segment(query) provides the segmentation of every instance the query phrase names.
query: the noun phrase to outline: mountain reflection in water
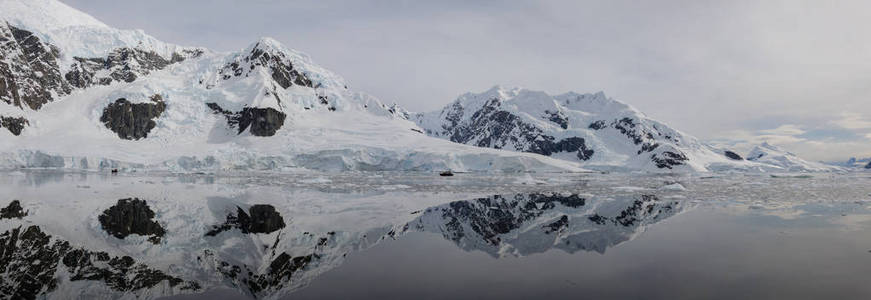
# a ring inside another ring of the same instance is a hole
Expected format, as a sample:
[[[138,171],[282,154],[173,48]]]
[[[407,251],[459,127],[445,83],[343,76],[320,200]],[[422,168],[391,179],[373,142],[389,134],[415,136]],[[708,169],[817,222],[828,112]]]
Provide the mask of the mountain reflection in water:
[[[547,293],[564,299],[584,290],[585,295],[609,298],[671,298],[679,293],[709,296],[718,280],[742,287],[718,296],[758,295],[770,288],[783,289],[784,282],[818,282],[816,290],[798,288],[780,295],[803,299],[822,291],[849,298],[867,294],[854,288],[853,279],[871,268],[854,262],[867,259],[869,211],[867,178],[856,176],[785,178],[765,176],[687,177],[566,174],[505,176],[466,174],[450,181],[419,174],[386,174],[358,177],[344,175],[293,175],[273,177],[161,176],[111,176],[82,173],[26,172],[0,174],[0,277],[0,293],[13,298],[48,297],[73,298],[120,297],[196,299],[230,297],[267,298],[526,298]],[[822,274],[823,261],[833,265]],[[748,286],[746,275],[758,278]],[[678,288],[675,282],[695,282]]]

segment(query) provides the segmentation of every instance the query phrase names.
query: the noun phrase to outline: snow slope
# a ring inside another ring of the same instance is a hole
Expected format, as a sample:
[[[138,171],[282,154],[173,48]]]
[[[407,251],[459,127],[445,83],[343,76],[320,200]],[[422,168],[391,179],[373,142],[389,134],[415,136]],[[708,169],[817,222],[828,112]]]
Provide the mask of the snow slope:
[[[10,24],[34,32],[45,41],[62,49],[63,59],[62,68],[68,67],[73,61],[73,57],[104,57],[111,51],[118,48],[127,47],[137,48],[150,51],[154,51],[167,58],[177,51],[188,48],[162,42],[140,30],[121,30],[113,28],[86,14],[56,0],[0,0],[0,20],[4,20]]]
[[[412,122],[407,120],[407,113],[396,105],[385,105],[374,97],[351,90],[344,79],[317,65],[305,54],[286,48],[274,39],[264,38],[237,52],[217,53],[199,48],[181,47],[161,42],[139,31],[114,29],[55,0],[2,0],[0,17],[16,28],[31,31],[38,37],[37,48],[57,49],[56,73],[62,74],[74,88],[66,95],[27,78],[14,78],[31,84],[18,89],[44,90],[46,95],[33,105],[0,105],[0,116],[26,119],[24,130],[17,136],[10,131],[0,129],[0,168],[35,167],[89,169],[155,169],[177,171],[267,170],[302,168],[325,170],[431,170],[452,169],[460,171],[585,171],[576,164],[537,155],[477,148],[428,137]],[[42,73],[27,70],[14,76],[36,78]],[[28,51],[23,41],[11,41],[23,46],[8,51]],[[108,111],[115,104],[117,111]]]
[[[537,153],[581,164],[587,168],[605,170],[680,171],[763,170],[769,167],[760,164],[726,156],[726,150],[712,148],[693,137],[647,117],[641,112],[627,104],[607,97],[601,92],[594,94],[579,94],[572,92],[552,96],[540,91],[496,86],[482,93],[466,93],[440,111],[416,114],[412,117],[429,135],[461,143],[485,147]]]
[[[843,170],[842,168],[821,163],[808,161],[800,158],[794,154],[778,147],[765,142],[753,148],[747,155],[747,160],[762,163],[779,167],[781,171],[790,172],[826,172]]]

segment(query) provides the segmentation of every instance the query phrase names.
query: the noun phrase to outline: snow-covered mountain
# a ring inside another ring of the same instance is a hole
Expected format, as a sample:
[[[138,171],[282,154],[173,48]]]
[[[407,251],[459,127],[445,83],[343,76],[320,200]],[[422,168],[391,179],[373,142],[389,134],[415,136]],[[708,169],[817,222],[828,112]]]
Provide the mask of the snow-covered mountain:
[[[505,88],[497,86],[485,92],[464,94],[440,111],[416,114],[412,117],[429,135],[461,143],[485,147],[535,153],[580,163],[586,168],[609,170],[677,171],[681,170],[712,171],[727,169],[748,170],[765,170],[768,166],[746,161],[737,153],[724,149],[717,149],[700,142],[695,138],[649,118],[628,104],[606,97],[603,93],[589,94],[568,93],[554,96],[543,92],[519,88]]]
[[[237,52],[221,53],[202,48],[180,46],[162,42],[138,30],[115,29],[56,0],[0,0],[0,128],[0,168],[35,167],[88,169],[131,168],[178,170],[237,170],[303,168],[330,170],[413,170],[584,171],[577,165],[542,156],[476,148],[425,136],[401,107],[383,103],[371,96],[353,91],[344,79],[314,63],[307,55],[287,48],[271,38],[264,38]]]
[[[776,166],[787,172],[826,172],[839,170],[839,167],[829,165],[821,163],[808,161],[801,158],[792,153],[771,144],[766,142],[754,147],[748,154],[746,159],[750,161],[762,163],[768,165]]]
[[[871,169],[871,158],[860,158],[852,157],[845,161],[830,161],[824,163],[826,164],[849,169]]]

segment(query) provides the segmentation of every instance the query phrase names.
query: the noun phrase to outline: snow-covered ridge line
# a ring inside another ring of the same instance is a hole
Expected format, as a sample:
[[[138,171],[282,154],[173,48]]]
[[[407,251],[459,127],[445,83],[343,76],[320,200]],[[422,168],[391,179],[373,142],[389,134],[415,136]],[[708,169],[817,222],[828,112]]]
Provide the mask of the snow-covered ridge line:
[[[0,0],[0,20],[36,33],[42,40],[63,50],[61,67],[64,72],[74,61],[74,57],[92,58],[97,57],[105,57],[112,51],[119,48],[134,48],[157,53],[167,59],[171,59],[174,53],[195,49],[195,48],[175,45],[163,42],[145,33],[141,30],[122,30],[113,28],[86,14],[56,0]]]
[[[803,159],[792,153],[764,141],[763,143],[753,148],[747,155],[747,160],[780,167],[783,171],[792,172],[800,172],[804,171],[815,172],[838,171],[843,171],[842,168],[821,163],[808,161]]]
[[[822,162],[826,164],[849,169],[871,169],[871,157],[860,158],[852,157],[845,161],[832,161]]]
[[[414,114],[413,119],[431,136],[476,146],[536,153],[581,163],[586,168],[613,171],[683,172],[688,171],[823,171],[827,169],[811,164],[804,164],[799,167],[786,167],[768,162],[748,161],[730,149],[718,149],[700,141],[694,137],[648,117],[630,105],[608,97],[604,93],[582,94],[571,92],[552,96],[542,91],[496,86],[481,93],[465,93],[439,111]]]

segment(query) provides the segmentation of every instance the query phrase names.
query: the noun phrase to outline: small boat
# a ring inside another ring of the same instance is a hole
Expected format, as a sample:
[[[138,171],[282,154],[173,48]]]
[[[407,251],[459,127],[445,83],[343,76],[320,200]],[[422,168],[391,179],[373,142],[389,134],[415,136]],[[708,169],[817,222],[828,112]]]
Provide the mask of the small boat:
[[[118,169],[112,169],[111,172],[113,174],[117,174],[119,172]]]
[[[449,170],[441,172],[438,174],[441,176],[447,177],[448,176],[454,176],[454,174]]]

